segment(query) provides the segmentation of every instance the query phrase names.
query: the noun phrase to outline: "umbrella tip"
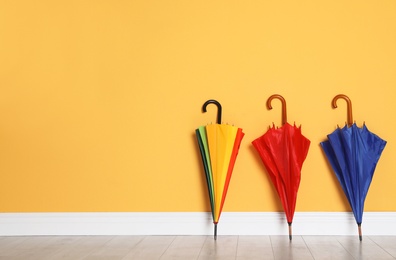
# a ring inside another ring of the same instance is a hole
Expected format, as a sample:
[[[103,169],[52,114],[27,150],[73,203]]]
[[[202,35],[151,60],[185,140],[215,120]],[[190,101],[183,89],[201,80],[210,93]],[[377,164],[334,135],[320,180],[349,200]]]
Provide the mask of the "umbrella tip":
[[[363,237],[362,234],[362,223],[358,223],[358,229],[359,235],[359,239],[361,242]]]
[[[214,226],[214,240],[217,240],[217,223],[215,223]]]
[[[290,222],[288,222],[289,230],[289,240],[292,241],[292,223]]]
[[[358,224],[358,228],[359,240],[362,241],[362,235],[361,224],[362,223]]]

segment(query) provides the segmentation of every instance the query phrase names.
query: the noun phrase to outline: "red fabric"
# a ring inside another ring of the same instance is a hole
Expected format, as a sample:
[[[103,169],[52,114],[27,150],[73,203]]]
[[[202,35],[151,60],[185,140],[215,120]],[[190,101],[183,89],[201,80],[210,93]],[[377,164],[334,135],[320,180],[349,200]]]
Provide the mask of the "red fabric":
[[[241,131],[243,130],[239,128],[236,136],[230,161],[227,172],[226,180],[224,190],[222,197],[220,209],[220,215],[222,211],[229,185],[233,170],[238,152],[240,147],[241,141],[245,134]]]
[[[282,203],[288,223],[292,222],[296,205],[297,194],[301,178],[301,169],[308,152],[310,144],[310,140],[303,136],[301,132],[301,127],[292,126],[288,123],[279,128],[272,127],[262,136],[251,142],[258,152],[262,160],[274,186],[276,189]]]

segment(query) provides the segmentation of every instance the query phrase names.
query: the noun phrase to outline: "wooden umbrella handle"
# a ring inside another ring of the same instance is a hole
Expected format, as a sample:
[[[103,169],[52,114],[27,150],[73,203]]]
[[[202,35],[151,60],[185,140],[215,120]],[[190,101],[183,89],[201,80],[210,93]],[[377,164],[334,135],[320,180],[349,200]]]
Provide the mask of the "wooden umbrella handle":
[[[282,96],[278,94],[273,94],[275,95],[271,95],[267,100],[267,102],[266,104],[268,109],[272,109],[271,101],[276,98],[280,100],[282,104],[282,125],[284,125],[287,121],[286,105],[286,101],[285,100]]]
[[[352,109],[352,105],[351,101],[349,97],[343,94],[339,94],[334,97],[332,101],[332,106],[333,108],[337,108],[337,100],[341,98],[345,100],[347,103],[347,122],[348,126],[351,126],[353,124]]]

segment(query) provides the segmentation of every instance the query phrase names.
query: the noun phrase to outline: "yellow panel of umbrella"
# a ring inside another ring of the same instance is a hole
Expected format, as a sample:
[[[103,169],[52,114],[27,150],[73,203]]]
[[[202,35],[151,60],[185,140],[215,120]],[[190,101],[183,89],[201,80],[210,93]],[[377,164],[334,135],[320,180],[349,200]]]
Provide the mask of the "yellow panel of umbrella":
[[[224,204],[236,159],[242,139],[244,135],[241,128],[226,124],[221,124],[221,118],[222,108],[220,103],[215,100],[209,100],[204,103],[202,110],[206,113],[208,104],[213,104],[217,106],[217,124],[209,124],[205,126],[201,126],[196,129],[196,135],[204,168],[206,179],[214,227],[214,239],[217,240],[217,226]]]

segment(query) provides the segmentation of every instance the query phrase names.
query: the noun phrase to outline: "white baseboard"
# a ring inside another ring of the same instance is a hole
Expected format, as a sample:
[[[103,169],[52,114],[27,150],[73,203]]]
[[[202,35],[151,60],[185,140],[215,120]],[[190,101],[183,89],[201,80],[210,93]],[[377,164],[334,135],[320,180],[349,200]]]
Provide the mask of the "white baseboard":
[[[210,213],[200,212],[158,212],[142,213],[135,213],[0,213],[0,236],[45,235],[209,235],[213,234],[213,225]],[[283,213],[265,212],[223,212],[218,225],[218,235],[288,235],[288,227]],[[357,226],[352,213],[340,212],[295,212],[293,227],[293,235],[357,235]],[[364,235],[396,235],[396,212],[365,212],[363,216],[362,230]]]

